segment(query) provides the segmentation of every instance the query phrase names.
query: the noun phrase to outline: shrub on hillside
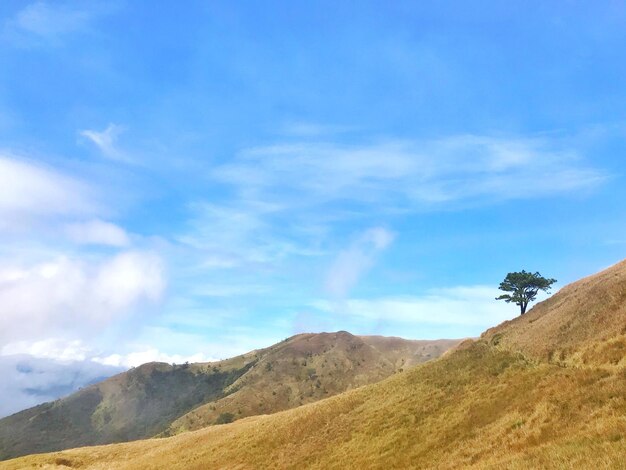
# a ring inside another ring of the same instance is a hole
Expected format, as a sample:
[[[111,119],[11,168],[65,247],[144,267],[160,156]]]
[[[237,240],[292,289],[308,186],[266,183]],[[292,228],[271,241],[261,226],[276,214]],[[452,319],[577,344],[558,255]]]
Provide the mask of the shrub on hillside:
[[[217,425],[230,423],[234,421],[234,416],[233,414],[228,412],[224,412],[219,415],[215,422]]]

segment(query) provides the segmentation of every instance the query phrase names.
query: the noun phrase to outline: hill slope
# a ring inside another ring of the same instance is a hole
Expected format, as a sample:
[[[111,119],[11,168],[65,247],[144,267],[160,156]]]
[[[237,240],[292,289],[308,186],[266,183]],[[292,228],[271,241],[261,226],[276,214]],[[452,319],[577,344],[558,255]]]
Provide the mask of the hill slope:
[[[198,405],[222,396],[224,390],[251,367],[254,359],[247,356],[242,356],[215,365],[199,364],[173,366],[165,363],[149,363],[83,389],[65,398],[33,407],[0,420],[0,459],[37,452],[42,452],[84,445],[125,441],[153,436],[160,432],[176,418]]]
[[[626,353],[626,260],[595,275],[585,278],[566,286],[550,298],[538,304],[527,314],[488,330],[482,335],[483,339],[515,351],[520,351],[535,358],[574,365],[594,364],[599,365],[614,365],[619,363]]]
[[[206,404],[195,409],[173,422],[163,435],[171,435],[179,432],[198,429],[217,422],[224,417],[236,419],[243,417],[276,412],[322,399],[353,388],[382,380],[397,371],[439,356],[448,349],[458,344],[460,340],[412,341],[396,338],[368,336],[358,337],[345,332],[332,333],[303,334],[275,346],[258,354],[258,360],[250,370],[226,389],[227,395],[223,398]]]
[[[583,354],[620,340],[623,334],[619,325],[626,325],[626,313],[620,300],[625,284],[622,279],[626,265],[622,263],[604,272],[563,289],[546,305],[537,306],[539,313],[533,312],[488,332],[479,340],[466,342],[442,358],[419,366],[378,383],[274,415],[253,417],[219,427],[215,426],[165,439],[81,449],[5,462],[1,467],[9,469],[64,465],[76,468],[144,469],[151,468],[191,469],[210,468],[496,468],[622,468],[626,447],[626,357],[607,361],[604,355],[588,355],[583,362]],[[552,349],[571,351],[571,355],[554,362],[546,352]],[[589,332],[584,332],[575,327],[579,318],[587,318]],[[544,318],[549,328],[535,330],[533,318]],[[545,334],[540,342],[527,337],[534,334]],[[559,331],[571,331],[561,337]]]
[[[273,346],[217,363],[188,364],[175,366],[162,363],[149,363],[86,388],[66,398],[32,408],[0,420],[0,459],[79,446],[119,442],[178,432],[224,421],[287,409],[388,377],[403,365],[412,365],[438,356],[459,341],[411,341],[395,338],[357,337],[345,332],[297,335]]]

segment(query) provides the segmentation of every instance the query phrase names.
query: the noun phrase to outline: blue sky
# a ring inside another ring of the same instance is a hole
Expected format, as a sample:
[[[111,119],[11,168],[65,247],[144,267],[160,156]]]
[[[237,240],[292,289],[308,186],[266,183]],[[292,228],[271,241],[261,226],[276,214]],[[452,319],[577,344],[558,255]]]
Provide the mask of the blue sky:
[[[0,355],[63,361],[86,361],[121,368],[151,360],[181,361],[222,358],[273,343],[298,332],[346,329],[354,333],[426,338],[473,336],[517,313],[516,307],[492,300],[505,273],[526,268],[558,279],[560,286],[621,260],[626,254],[624,159],[626,128],[626,5],[622,2],[252,2],[52,2],[7,2],[0,4]]]

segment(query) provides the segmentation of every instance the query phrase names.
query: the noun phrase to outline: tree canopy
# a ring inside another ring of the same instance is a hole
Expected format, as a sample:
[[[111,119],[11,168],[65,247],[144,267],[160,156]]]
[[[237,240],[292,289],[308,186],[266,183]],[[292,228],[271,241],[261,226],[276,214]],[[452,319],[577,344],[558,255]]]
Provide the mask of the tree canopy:
[[[500,284],[499,289],[510,293],[501,295],[495,300],[504,300],[508,303],[512,302],[519,306],[522,314],[526,313],[526,310],[529,303],[535,300],[537,294],[540,290],[548,293],[552,284],[556,282],[556,279],[544,278],[539,272],[531,273],[523,270],[519,272],[508,273],[505,279]]]

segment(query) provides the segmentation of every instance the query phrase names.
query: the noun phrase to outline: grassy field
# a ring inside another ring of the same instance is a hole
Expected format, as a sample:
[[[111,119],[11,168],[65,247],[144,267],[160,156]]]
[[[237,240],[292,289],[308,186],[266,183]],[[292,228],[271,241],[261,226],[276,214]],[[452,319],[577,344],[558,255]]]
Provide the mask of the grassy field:
[[[107,469],[292,468],[452,468],[465,467],[488,468],[620,468],[626,451],[626,375],[625,368],[582,367],[570,368],[532,360],[480,341],[470,344],[444,358],[397,375],[378,384],[365,387],[325,400],[274,415],[249,418],[227,425],[211,427],[165,439],[80,449],[4,462],[0,469],[43,468],[65,465],[72,468]]]
[[[354,388],[379,381],[398,371],[440,356],[448,349],[459,344],[458,340],[411,341],[398,338],[378,337],[358,337],[345,332],[336,333],[302,334],[264,350],[254,367],[230,386],[225,397],[196,408],[177,419],[169,426],[164,435],[173,435],[184,431],[195,430],[216,423],[220,416],[230,415],[234,419],[285,410],[323,399]]]
[[[459,340],[411,341],[397,338],[359,337],[345,332],[296,335],[267,348],[215,363],[207,363],[172,365],[161,363],[146,364],[84,389],[65,398],[29,409],[0,420],[0,459],[83,446],[113,443],[173,434],[246,417],[289,409],[384,379],[399,370],[441,355],[444,351],[457,344]]]
[[[566,286],[549,299],[538,304],[525,315],[487,330],[482,337],[509,349],[521,351],[525,354],[550,362],[573,366],[591,364],[610,366],[619,363],[626,353],[626,343],[623,339],[626,332],[626,260],[615,265],[597,274],[585,278]]]
[[[276,414],[247,418],[231,424],[214,426],[164,439],[79,449],[52,454],[32,456],[0,464],[2,469],[44,468],[126,469],[287,468],[339,469],[352,468],[421,468],[451,469],[462,468],[523,469],[534,468],[581,469],[626,468],[626,334],[626,263],[621,263],[608,270],[567,287],[524,316],[486,332],[478,341],[469,340],[439,359],[415,367],[376,384],[355,389],[330,398]]]

